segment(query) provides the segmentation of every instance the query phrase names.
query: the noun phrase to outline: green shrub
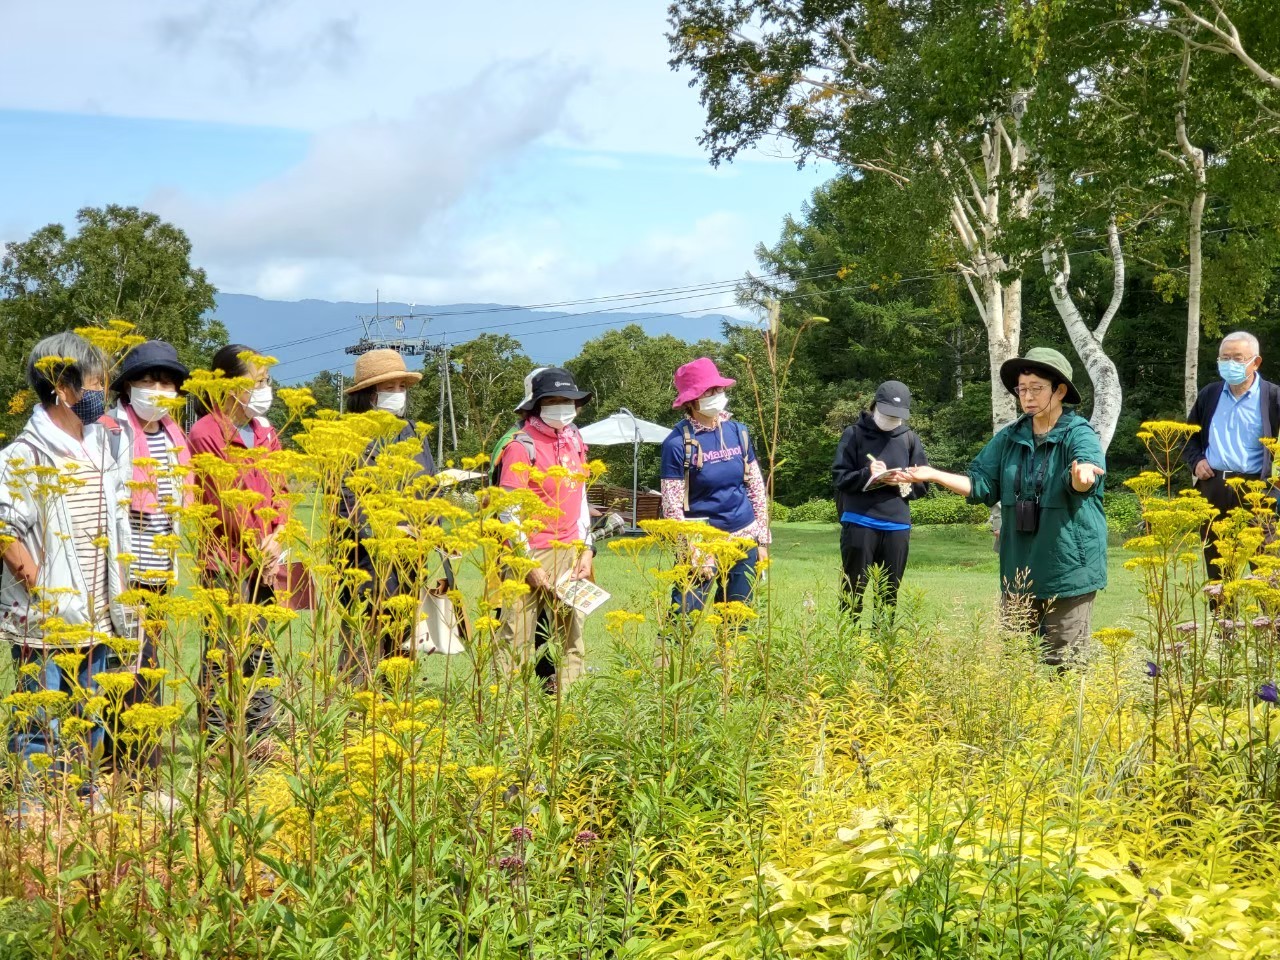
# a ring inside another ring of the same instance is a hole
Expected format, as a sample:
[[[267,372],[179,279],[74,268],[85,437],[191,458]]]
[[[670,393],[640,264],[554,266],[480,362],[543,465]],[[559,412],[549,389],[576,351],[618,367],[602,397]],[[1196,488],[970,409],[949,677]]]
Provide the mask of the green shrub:
[[[791,509],[790,514],[790,522],[815,522],[834,523],[839,521],[835,502],[830,499],[815,498]]]
[[[987,522],[990,514],[987,507],[967,503],[964,497],[948,492],[934,491],[931,495],[919,500],[911,501],[911,511],[912,523],[918,525],[975,524]]]
[[[770,505],[770,519],[772,523],[787,523],[793,521],[793,508],[781,503],[773,502]]]
[[[1141,520],[1141,510],[1137,496],[1126,491],[1104,493],[1104,511],[1109,532],[1127,536],[1135,531]]]

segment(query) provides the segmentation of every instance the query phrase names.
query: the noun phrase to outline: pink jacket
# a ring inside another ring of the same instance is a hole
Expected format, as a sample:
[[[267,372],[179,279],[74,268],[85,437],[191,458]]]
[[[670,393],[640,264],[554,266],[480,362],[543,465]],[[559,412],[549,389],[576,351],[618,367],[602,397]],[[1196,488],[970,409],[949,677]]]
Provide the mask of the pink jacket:
[[[151,514],[160,510],[155,487],[154,468],[139,465],[138,461],[151,458],[143,425],[129,405],[123,404],[99,422],[112,434],[118,434],[123,438],[131,441],[131,450],[128,460],[120,465],[128,472],[130,467],[134,486],[131,492],[130,511],[139,514]],[[188,440],[177,423],[170,416],[165,416],[160,422],[161,429],[165,432],[172,445],[180,467],[188,467],[191,457]],[[192,482],[189,472],[181,480],[185,486]],[[190,493],[184,493],[184,502],[191,503]],[[122,412],[125,419],[121,423]]]
[[[287,505],[278,495],[270,477],[262,470],[249,466],[243,466],[234,488],[259,492],[264,497],[259,505],[252,509],[241,507],[229,508],[221,502],[221,489],[207,477],[203,481],[202,499],[205,504],[217,506],[217,525],[206,546],[205,569],[214,573],[225,570],[235,575],[243,571],[252,563],[241,547],[249,531],[256,531],[264,538],[275,532],[284,522]],[[192,427],[189,439],[192,454],[212,453],[226,461],[228,446],[245,447],[238,431],[223,414],[213,413],[201,417]],[[255,449],[277,451],[281,449],[280,441],[273,427],[263,417],[251,420]],[[279,514],[267,520],[257,513],[261,508],[274,508]]]
[[[556,517],[542,520],[546,525],[544,529],[530,536],[530,547],[544,550],[553,541],[568,543],[578,540],[589,541],[590,521],[586,496],[586,483],[581,479],[547,477],[539,483],[531,484],[529,474],[511,469],[517,464],[529,464],[529,457],[522,442],[510,442],[500,456],[500,486],[506,489],[530,489],[545,503],[559,512]],[[576,427],[570,426],[558,432],[546,425],[540,418],[533,416],[528,419],[522,429],[534,440],[534,468],[543,472],[558,465],[575,474],[585,474],[587,470],[587,446]]]

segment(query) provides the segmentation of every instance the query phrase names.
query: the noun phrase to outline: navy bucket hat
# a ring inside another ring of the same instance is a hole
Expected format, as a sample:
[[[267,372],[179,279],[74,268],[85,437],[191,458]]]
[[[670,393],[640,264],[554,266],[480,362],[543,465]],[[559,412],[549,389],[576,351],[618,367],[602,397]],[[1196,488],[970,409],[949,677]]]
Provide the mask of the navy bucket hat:
[[[172,375],[180,390],[189,376],[189,370],[179,359],[175,348],[165,341],[151,340],[137,346],[126,355],[118,372],[111,383],[111,389],[116,392],[120,392],[121,387],[151,371],[162,371]]]

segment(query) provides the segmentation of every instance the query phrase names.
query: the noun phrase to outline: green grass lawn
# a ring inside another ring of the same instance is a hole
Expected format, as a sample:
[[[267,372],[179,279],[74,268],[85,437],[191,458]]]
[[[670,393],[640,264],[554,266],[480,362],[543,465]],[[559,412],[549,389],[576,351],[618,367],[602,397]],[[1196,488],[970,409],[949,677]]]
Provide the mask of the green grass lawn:
[[[904,596],[919,600],[920,613],[927,621],[970,621],[975,614],[994,612],[999,597],[999,569],[990,531],[981,525],[923,526],[912,531],[911,554],[903,589]],[[767,587],[773,608],[785,616],[811,598],[820,610],[835,613],[840,579],[839,525],[819,523],[777,524],[773,530],[772,562]],[[653,610],[652,583],[630,559],[615,553],[603,540],[596,562],[596,580],[613,595],[607,605],[587,619],[586,634],[588,667],[601,667],[608,659],[613,645],[603,623],[607,610]],[[1099,596],[1095,609],[1094,628],[1123,624],[1133,625],[1142,612],[1135,575],[1123,568],[1124,552],[1115,546],[1109,552],[1109,588]],[[444,674],[444,658],[433,657],[428,660],[427,676],[438,678]],[[463,591],[469,598],[475,596],[473,578],[463,575]],[[448,667],[454,676],[459,665],[457,657]],[[649,565],[659,562],[656,554],[649,557]]]

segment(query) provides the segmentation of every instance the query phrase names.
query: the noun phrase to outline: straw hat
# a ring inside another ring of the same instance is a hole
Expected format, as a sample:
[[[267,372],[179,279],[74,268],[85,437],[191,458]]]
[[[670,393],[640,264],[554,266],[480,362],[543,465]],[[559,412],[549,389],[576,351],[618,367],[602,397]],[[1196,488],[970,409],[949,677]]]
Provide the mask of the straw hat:
[[[423,378],[421,373],[408,370],[402,356],[396,351],[389,349],[376,349],[359,356],[356,360],[352,385],[344,391],[349,395],[369,387],[375,386],[392,380],[407,379],[412,383],[417,383]]]

